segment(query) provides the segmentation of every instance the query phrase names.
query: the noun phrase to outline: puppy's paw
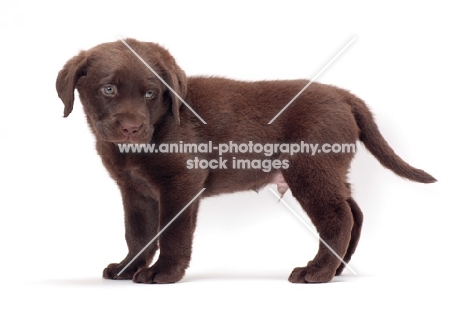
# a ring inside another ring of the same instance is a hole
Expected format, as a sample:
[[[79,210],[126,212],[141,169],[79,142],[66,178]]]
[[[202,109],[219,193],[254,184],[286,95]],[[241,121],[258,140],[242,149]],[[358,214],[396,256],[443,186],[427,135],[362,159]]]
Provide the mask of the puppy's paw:
[[[133,277],[133,281],[136,283],[151,284],[157,283],[162,284],[174,283],[182,279],[184,275],[184,272],[180,273],[174,272],[156,272],[152,266],[151,268],[141,268],[137,271]]]
[[[131,280],[136,270],[135,268],[129,267],[125,270],[119,275],[118,275],[126,265],[122,264],[113,263],[108,265],[103,271],[103,278],[105,279],[120,280]]]
[[[345,266],[342,262],[341,264],[338,268],[335,273],[335,276],[337,276],[341,275],[345,267]]]
[[[319,268],[311,266],[313,267],[300,267],[294,269],[289,277],[289,281],[293,283],[325,283],[331,281],[335,273],[328,270],[330,269]]]

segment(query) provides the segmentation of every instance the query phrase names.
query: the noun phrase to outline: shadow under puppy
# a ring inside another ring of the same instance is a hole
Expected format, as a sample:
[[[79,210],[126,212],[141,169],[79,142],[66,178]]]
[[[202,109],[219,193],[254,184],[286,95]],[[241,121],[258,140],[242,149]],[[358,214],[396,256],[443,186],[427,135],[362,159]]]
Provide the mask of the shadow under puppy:
[[[203,144],[211,141],[214,146],[228,142],[270,144],[294,143],[337,144],[354,144],[358,139],[387,168],[407,179],[424,183],[436,182],[432,176],[407,164],[396,154],[381,135],[371,113],[363,101],[346,91],[332,86],[313,83],[271,124],[267,124],[309,81],[301,80],[244,82],[214,77],[187,77],[167,50],[156,44],[127,38],[127,42],[167,84],[162,83],[121,41],[101,44],[70,59],[59,73],[56,82],[56,89],[65,106],[64,115],[68,116],[73,109],[75,88],[77,89],[91,130],[96,138],[96,148],[105,166],[121,191],[125,216],[125,235],[129,254],[119,263],[110,264],[103,272],[103,277],[109,279],[131,279],[139,283],[172,283],[182,279],[189,264],[199,202],[202,197],[249,190],[257,190],[270,183],[277,183],[282,194],[289,189],[316,226],[321,238],[347,263],[358,245],[363,218],[360,208],[351,196],[347,173],[354,153],[284,153],[277,150],[272,155],[229,152],[222,156],[229,159],[234,157],[250,160],[276,160],[288,164],[266,169],[235,169],[229,165],[225,167],[188,169],[187,162],[196,158],[211,161],[220,158],[217,153],[194,152],[190,153],[121,153],[118,144],[122,143],[162,145],[172,143]],[[295,283],[312,283],[327,282],[342,272],[345,265],[321,242],[317,255],[306,266],[294,269],[288,280]],[[158,238],[119,275],[118,274],[175,215],[203,189],[207,188]],[[178,94],[197,114],[188,109],[174,93]],[[149,267],[158,248],[160,253],[157,261]],[[202,123],[197,115],[201,116],[207,123]]]

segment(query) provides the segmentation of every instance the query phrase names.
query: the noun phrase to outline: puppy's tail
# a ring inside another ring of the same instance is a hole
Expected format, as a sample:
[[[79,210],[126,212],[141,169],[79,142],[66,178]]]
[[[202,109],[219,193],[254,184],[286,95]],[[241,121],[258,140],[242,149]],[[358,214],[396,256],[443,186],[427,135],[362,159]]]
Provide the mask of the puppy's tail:
[[[411,166],[398,156],[383,137],[378,128],[370,111],[363,101],[353,95],[352,94],[350,100],[348,101],[351,106],[354,117],[360,130],[360,139],[368,150],[374,155],[383,166],[391,170],[398,175],[413,181],[424,183],[432,183],[437,181],[434,177],[420,169],[417,169]]]

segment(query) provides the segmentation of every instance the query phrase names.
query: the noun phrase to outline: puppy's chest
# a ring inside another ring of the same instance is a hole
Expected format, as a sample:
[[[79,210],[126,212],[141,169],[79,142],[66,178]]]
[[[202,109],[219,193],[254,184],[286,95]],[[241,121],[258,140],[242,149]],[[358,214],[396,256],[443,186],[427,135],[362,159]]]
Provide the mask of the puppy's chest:
[[[147,175],[140,168],[136,167],[137,168],[129,168],[125,169],[125,173],[123,177],[126,179],[125,182],[128,186],[130,186],[143,195],[149,197],[156,199],[158,198],[158,190],[153,183],[151,183]]]
[[[158,194],[158,190],[154,182],[151,181],[151,177],[148,171],[149,171],[151,167],[144,158],[132,156],[133,155],[123,155],[119,154],[114,156],[111,161],[108,162],[106,166],[118,184],[127,188],[131,188],[145,196],[157,199]]]

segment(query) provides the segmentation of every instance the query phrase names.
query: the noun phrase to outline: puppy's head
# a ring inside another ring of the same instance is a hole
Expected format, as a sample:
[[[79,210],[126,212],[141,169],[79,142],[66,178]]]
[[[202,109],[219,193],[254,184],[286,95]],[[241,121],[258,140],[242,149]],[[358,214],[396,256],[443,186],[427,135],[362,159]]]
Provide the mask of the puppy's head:
[[[175,123],[180,124],[179,111],[181,103],[178,97],[184,97],[187,89],[185,73],[181,70],[167,50],[156,44],[127,39],[127,44],[136,52],[137,56],[122,42],[118,41],[99,45],[87,51],[83,51],[68,61],[58,75],[56,83],[56,88],[59,96],[65,105],[64,116],[67,117],[72,112],[74,101],[74,90],[77,89],[87,117],[88,122],[97,139],[116,143],[120,142],[145,143],[150,142],[153,132],[153,125],[167,117],[172,118]],[[151,66],[152,72],[143,62]]]

